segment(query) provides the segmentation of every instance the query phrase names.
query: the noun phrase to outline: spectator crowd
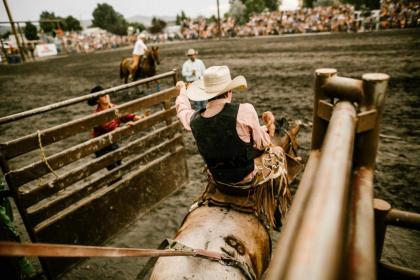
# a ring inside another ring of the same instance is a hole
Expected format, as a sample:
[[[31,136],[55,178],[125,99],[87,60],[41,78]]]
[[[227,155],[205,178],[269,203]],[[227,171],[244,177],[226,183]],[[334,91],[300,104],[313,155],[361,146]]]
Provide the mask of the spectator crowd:
[[[353,6],[349,5],[343,5],[339,7],[327,7],[305,8],[293,11],[284,11],[264,12],[260,14],[252,15],[247,23],[243,25],[237,25],[232,17],[228,17],[223,20],[221,24],[221,29],[222,37],[229,37],[238,36],[242,37],[298,33],[321,32],[354,31],[353,17],[354,11]],[[218,29],[216,22],[207,23],[203,17],[196,20],[184,20],[181,27],[181,34],[184,39],[207,38],[211,38],[217,36]]]
[[[386,0],[382,0],[381,8],[380,13],[380,28],[384,29],[391,28],[401,28],[416,27],[420,27],[420,1],[404,1]]]
[[[365,9],[356,12],[352,5],[344,4],[334,7],[330,6],[326,7],[321,6],[312,8],[304,8],[292,11],[280,11],[266,12],[251,15],[248,22],[240,25],[231,15],[222,19],[220,28],[222,37],[244,37],[302,33],[325,32],[359,32],[369,30],[396,28],[407,28],[420,27],[420,1],[414,0],[382,0],[380,9],[372,11]],[[41,32],[39,43],[54,43],[58,53],[87,53],[99,50],[133,45],[136,39],[136,34],[125,36],[118,36],[98,28],[90,28],[81,32],[64,32],[57,30],[52,34],[45,34]],[[164,33],[147,35],[146,42],[153,42],[158,43],[173,40],[205,39],[218,37],[218,26],[215,18],[199,17],[195,19],[183,19],[180,26],[169,26]],[[34,45],[30,44],[26,46],[26,50],[34,58]],[[12,53],[14,49],[11,45],[8,51]]]
[[[326,7],[304,8],[293,11],[282,11],[266,12],[252,15],[247,23],[240,25],[236,24],[235,19],[231,17],[225,17],[221,23],[221,37],[232,37],[236,36],[243,37],[300,33],[323,32],[356,32],[375,29],[402,28],[413,27],[420,27],[420,1],[412,1],[384,0],[380,10],[372,11],[368,10],[356,11],[352,5],[344,4],[337,7]],[[181,25],[180,37],[184,39],[210,38],[218,36],[218,28],[215,21],[209,21],[202,17],[195,19],[185,19]]]
[[[88,29],[82,32],[68,32],[64,33],[56,32],[52,35],[48,35],[42,32],[40,38],[43,43],[54,43],[57,49],[58,53],[66,52],[67,53],[88,53],[97,50],[116,48],[131,45],[135,40],[135,36],[118,36],[98,28],[91,28],[93,29]]]

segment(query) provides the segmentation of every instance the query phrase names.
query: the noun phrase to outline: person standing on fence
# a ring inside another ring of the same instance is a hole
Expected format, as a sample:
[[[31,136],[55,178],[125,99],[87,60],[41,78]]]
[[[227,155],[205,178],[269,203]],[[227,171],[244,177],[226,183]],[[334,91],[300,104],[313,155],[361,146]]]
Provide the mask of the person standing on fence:
[[[187,85],[193,82],[198,80],[203,76],[204,72],[206,69],[204,64],[203,61],[197,58],[198,52],[197,52],[193,49],[189,49],[187,52],[188,60],[184,62],[183,66],[182,67],[182,75],[187,83]],[[205,108],[207,103],[206,101],[192,101],[191,103],[193,108],[198,111],[201,109]]]
[[[146,38],[145,34],[141,33],[143,34],[138,35],[137,40],[134,46],[132,56],[133,61],[130,67],[130,75],[134,78],[139,67],[141,68],[142,66],[142,61],[145,54],[145,52],[148,48],[144,42],[145,38]]]
[[[120,126],[121,122],[126,123],[129,125],[133,125],[135,121],[139,120],[143,117],[133,114],[128,114],[118,119],[114,119],[98,126],[94,127],[92,134],[94,138],[107,133],[108,133],[114,130]],[[116,106],[115,104],[111,103],[110,98],[108,94],[104,95],[90,98],[87,102],[89,106],[97,106],[94,112],[96,113],[112,108]],[[115,150],[119,148],[119,144],[114,143],[102,149],[95,152],[96,157],[100,157]],[[91,89],[91,93],[99,92],[105,89],[102,86],[98,85]],[[118,161],[106,167],[109,171],[118,166],[121,165],[121,161]]]

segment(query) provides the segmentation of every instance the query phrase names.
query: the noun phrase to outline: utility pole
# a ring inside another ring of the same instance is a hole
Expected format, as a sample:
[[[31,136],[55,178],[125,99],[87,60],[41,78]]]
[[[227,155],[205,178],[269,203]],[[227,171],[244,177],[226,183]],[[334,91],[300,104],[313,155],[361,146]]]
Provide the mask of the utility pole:
[[[217,16],[218,24],[218,34],[220,40],[221,37],[221,30],[220,15],[219,4],[219,0],[217,0],[217,12],[218,18]]]
[[[21,23],[17,22],[18,31],[22,40],[22,49],[26,56],[27,54],[28,56],[28,51],[26,47],[25,42],[24,34],[20,26],[20,24]],[[29,59],[29,56],[28,57]]]
[[[7,3],[7,0],[3,0],[4,5],[12,28],[12,31],[16,39],[16,41],[20,54],[22,58],[22,61],[25,61],[25,56],[22,47],[20,43],[20,40],[17,34],[16,29],[14,25],[14,22],[11,14]]]

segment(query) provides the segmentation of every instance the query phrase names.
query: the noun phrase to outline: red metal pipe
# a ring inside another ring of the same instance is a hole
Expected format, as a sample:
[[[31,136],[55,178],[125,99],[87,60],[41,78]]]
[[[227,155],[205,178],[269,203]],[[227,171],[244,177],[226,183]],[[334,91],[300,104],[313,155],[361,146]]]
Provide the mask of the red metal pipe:
[[[353,197],[350,209],[352,217],[351,218],[349,244],[348,270],[349,274],[348,279],[355,279],[372,280],[376,279],[375,237],[373,198],[374,194],[373,187],[373,175],[374,171],[371,169],[361,168],[356,171],[353,180]]]

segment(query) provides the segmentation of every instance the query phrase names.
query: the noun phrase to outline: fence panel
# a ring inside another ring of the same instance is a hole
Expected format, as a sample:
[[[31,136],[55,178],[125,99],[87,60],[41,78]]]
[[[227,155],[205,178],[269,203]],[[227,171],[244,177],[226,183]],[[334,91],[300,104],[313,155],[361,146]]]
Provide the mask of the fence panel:
[[[180,123],[175,118],[174,98],[178,95],[178,91],[174,86],[151,95],[135,99],[105,111],[80,118],[15,139],[0,144],[0,163],[7,182],[29,234],[33,242],[97,245],[101,244],[138,216],[144,213],[154,205],[179,187],[187,180],[187,169]],[[129,126],[121,127],[98,137],[80,141],[49,156],[44,154],[44,147],[52,144],[59,145],[73,136],[90,130],[99,125],[141,110],[149,110],[153,112]],[[13,115],[0,118],[0,124],[9,123],[60,108],[82,102],[93,96],[115,92],[158,79],[170,77],[176,82],[176,73],[172,71],[155,77],[105,90],[99,93],[91,94]],[[49,278],[54,278],[76,261],[75,259],[55,259],[41,258],[42,265]],[[31,157],[23,162],[20,168],[11,168],[9,162],[13,160],[19,160],[20,156],[36,150],[40,150],[41,160]],[[94,153],[117,142],[119,147],[100,157],[94,157]],[[106,169],[113,163],[120,163],[111,170]]]

